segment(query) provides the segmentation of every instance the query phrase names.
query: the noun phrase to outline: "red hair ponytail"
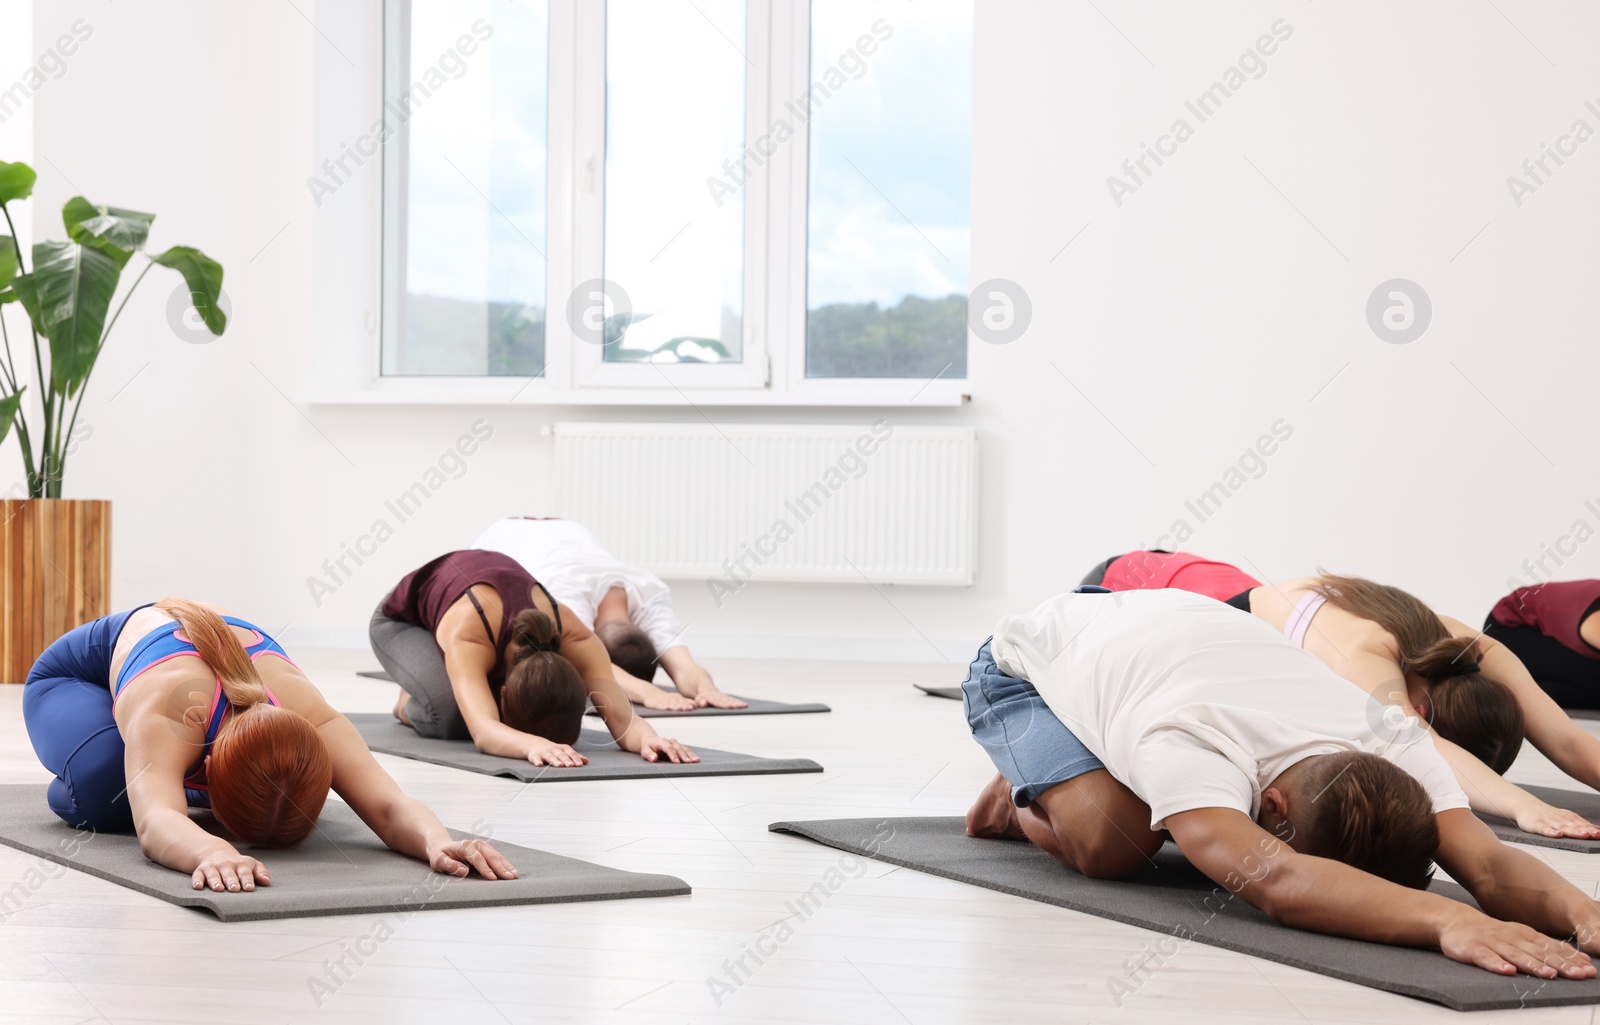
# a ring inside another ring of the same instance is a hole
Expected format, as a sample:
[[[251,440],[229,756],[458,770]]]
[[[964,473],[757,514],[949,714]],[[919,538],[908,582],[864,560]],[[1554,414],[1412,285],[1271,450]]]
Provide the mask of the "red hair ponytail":
[[[201,658],[212,668],[233,711],[217,732],[207,762],[207,784],[213,814],[228,831],[244,842],[285,849],[300,844],[314,829],[332,783],[332,760],[325,744],[309,721],[295,712],[269,704],[267,690],[244,647],[223,618],[199,603],[168,597],[154,606],[176,619]]]

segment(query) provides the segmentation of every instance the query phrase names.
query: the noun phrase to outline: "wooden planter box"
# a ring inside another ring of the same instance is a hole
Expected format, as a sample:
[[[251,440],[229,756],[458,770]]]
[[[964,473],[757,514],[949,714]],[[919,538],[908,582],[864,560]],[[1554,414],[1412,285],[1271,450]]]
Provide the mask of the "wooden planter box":
[[[111,554],[111,502],[99,500],[0,500],[0,682],[23,683],[34,661],[50,643],[74,627],[109,613]]]

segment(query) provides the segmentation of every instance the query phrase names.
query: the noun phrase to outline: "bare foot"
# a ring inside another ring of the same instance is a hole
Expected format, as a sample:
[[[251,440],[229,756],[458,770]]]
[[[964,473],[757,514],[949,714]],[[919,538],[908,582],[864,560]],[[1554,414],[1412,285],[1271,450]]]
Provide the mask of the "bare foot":
[[[986,838],[1004,838],[1027,841],[1027,837],[1021,828],[1011,796],[1011,784],[1001,775],[997,774],[985,787],[968,812],[966,818],[966,832],[968,836]]]
[[[394,717],[402,723],[408,726],[412,725],[409,720],[406,714],[406,708],[409,698],[408,693],[402,689],[393,710]]]

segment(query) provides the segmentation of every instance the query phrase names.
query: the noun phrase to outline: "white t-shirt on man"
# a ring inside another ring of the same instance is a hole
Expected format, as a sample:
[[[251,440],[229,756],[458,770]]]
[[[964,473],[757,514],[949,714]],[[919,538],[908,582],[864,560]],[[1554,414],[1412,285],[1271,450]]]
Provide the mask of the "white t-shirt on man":
[[[1431,798],[1435,812],[1468,807],[1468,801],[1428,734],[1415,730],[1380,740],[1383,706],[1258,618],[1209,598],[1175,589],[1058,595],[1024,615],[1007,616],[996,626],[991,652],[1002,672],[1031,682],[1054,713],[1117,778],[1152,808],[1152,829],[1160,829],[1169,815],[1205,807],[1233,808],[1255,819],[1263,790],[1288,767],[1313,755],[1363,750],[1386,758],[1417,778]]]
[[[682,643],[684,628],[672,612],[670,589],[661,579],[643,569],[622,563],[609,553],[585,526],[570,520],[509,518],[494,522],[473,541],[470,548],[500,552],[514,559],[550,591],[555,599],[572,610],[592,630],[598,605],[612,586],[625,589],[631,621],[648,635],[659,653]]]

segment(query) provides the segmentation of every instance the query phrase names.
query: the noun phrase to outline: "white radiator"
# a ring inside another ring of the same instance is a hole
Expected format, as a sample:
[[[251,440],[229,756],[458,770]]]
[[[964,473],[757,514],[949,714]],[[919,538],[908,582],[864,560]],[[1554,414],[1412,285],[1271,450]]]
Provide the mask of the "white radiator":
[[[899,426],[883,419],[858,426],[558,423],[555,431],[565,516],[586,524],[619,559],[639,564],[666,578],[964,585],[973,583],[976,557],[977,440],[973,429]]]

